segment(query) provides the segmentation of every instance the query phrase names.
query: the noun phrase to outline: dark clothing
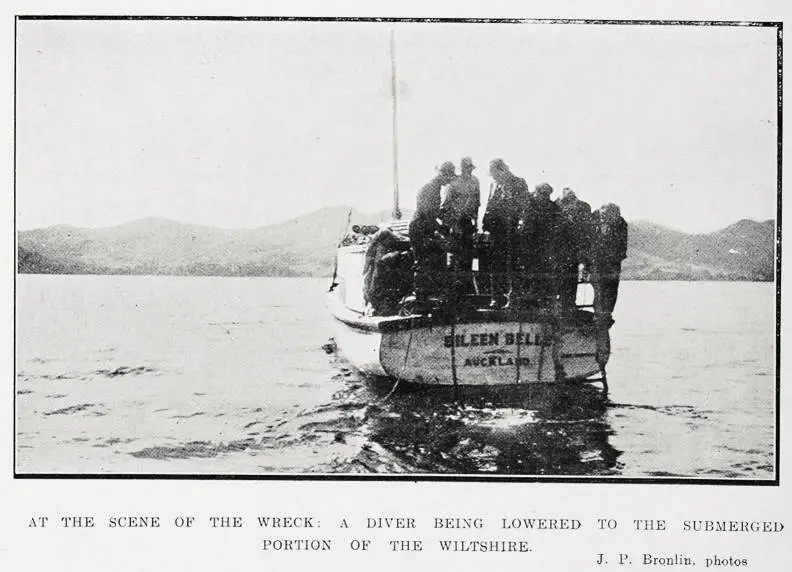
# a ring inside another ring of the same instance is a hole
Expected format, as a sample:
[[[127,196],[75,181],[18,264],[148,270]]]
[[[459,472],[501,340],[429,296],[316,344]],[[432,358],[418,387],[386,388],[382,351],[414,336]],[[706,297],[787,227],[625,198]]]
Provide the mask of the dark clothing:
[[[469,175],[467,176],[463,175],[458,177],[451,182],[445,199],[441,208],[441,217],[444,223],[450,226],[462,219],[477,221],[480,204],[480,186],[479,181],[475,176]]]
[[[604,270],[595,265],[592,270],[590,275],[590,279],[594,292],[594,297],[593,304],[595,313],[599,315],[611,314],[614,310],[617,299],[620,279],[620,263],[618,268],[612,268]]]
[[[512,278],[517,259],[517,227],[520,216],[531,195],[525,180],[507,172],[505,179],[501,182],[493,182],[483,221],[483,230],[489,232],[492,239],[491,257],[489,264],[492,280],[492,300],[501,303],[513,287]]]
[[[614,222],[607,224],[600,214],[596,213],[593,217],[590,254],[591,262],[591,280],[594,290],[594,311],[600,315],[611,314],[616,304],[622,261],[626,258],[628,237],[628,226],[625,220],[620,217]]]
[[[413,218],[424,218],[434,220],[440,218],[441,196],[442,179],[439,176],[434,178],[420,189],[417,195],[416,211]]]
[[[446,252],[441,242],[442,238],[437,235],[439,225],[422,218],[414,218],[409,225],[409,235],[415,263],[414,288],[417,302],[424,302],[430,297],[435,297],[442,292],[443,282],[446,272]]]
[[[588,253],[591,239],[593,217],[590,205],[586,202],[576,198],[570,199],[560,198],[556,202],[561,211],[560,242],[562,256],[575,259],[579,262],[583,262]]]
[[[364,302],[371,305],[373,315],[393,315],[397,313],[400,300],[409,293],[412,282],[412,269],[413,263],[412,256],[408,251],[409,245],[407,241],[399,239],[390,229],[382,229],[372,236],[366,251],[363,274],[364,284]]]
[[[590,255],[594,263],[601,264],[605,263],[614,264],[619,264],[627,257],[628,233],[628,226],[625,220],[620,216],[614,223],[607,224],[599,213],[595,213],[592,218],[592,230]]]
[[[373,279],[374,291],[371,301],[374,315],[386,316],[398,314],[400,301],[411,292],[413,284],[413,257],[410,252],[400,251],[395,251],[386,254],[376,262],[374,280]]]
[[[536,299],[545,300],[555,297],[558,292],[556,276],[559,264],[558,249],[560,240],[561,208],[545,195],[539,195],[532,198],[525,207],[521,218],[522,222],[520,236],[520,268],[524,283],[522,287],[523,292]]]
[[[473,252],[473,242],[477,226],[478,212],[480,204],[480,187],[478,179],[471,175],[457,177],[451,184],[441,207],[441,218],[449,233],[450,247],[449,251],[451,255],[450,265],[452,272],[455,292],[461,295],[473,292],[472,272]]]
[[[459,270],[463,272],[472,272],[472,264],[474,256],[474,238],[476,234],[476,223],[471,219],[461,219],[453,228],[453,235],[455,239],[455,243],[452,251],[452,255]]]
[[[556,270],[556,287],[558,292],[560,305],[565,310],[571,310],[576,306],[579,277],[579,263],[568,259],[563,259],[558,262]]]
[[[442,177],[437,176],[424,186],[418,193],[415,215],[409,226],[409,235],[415,261],[415,275],[414,282],[416,299],[420,302],[424,302],[429,297],[438,295],[441,291],[446,265],[446,255],[440,234],[444,234],[445,230],[438,221],[440,216]]]
[[[569,309],[575,307],[579,274],[579,267],[581,263],[588,266],[588,256],[592,227],[592,217],[591,208],[589,204],[576,198],[561,198],[556,201],[561,211],[557,257],[557,287],[562,308]]]
[[[398,240],[395,234],[388,229],[381,229],[372,236],[367,246],[364,260],[363,277],[363,293],[364,303],[369,303],[371,299],[372,287],[372,283],[376,261],[386,254],[395,250],[394,245]]]
[[[530,197],[529,189],[525,180],[508,172],[506,177],[502,183],[494,182],[491,188],[483,222],[483,230],[492,232],[495,228],[506,222],[508,226],[516,228],[518,220]]]

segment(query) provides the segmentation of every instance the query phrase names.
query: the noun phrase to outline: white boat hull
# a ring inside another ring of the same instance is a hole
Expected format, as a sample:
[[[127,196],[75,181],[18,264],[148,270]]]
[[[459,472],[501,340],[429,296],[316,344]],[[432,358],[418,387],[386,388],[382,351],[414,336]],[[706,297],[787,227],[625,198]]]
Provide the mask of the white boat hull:
[[[387,376],[388,374],[382,366],[381,360],[382,332],[356,329],[338,321],[335,338],[337,347],[344,358],[358,370],[368,375]]]
[[[480,320],[453,324],[433,323],[425,317],[367,317],[347,311],[331,300],[331,308],[336,318],[336,341],[340,354],[357,369],[366,374],[391,377],[416,384],[481,386],[551,383],[585,379],[601,372],[596,357],[596,332],[592,322],[565,325],[556,332],[549,322],[490,321]]]
[[[476,323],[456,324],[453,329],[449,326],[422,328],[383,335],[380,350],[380,360],[385,371],[392,377],[423,384],[442,385],[459,385],[502,385],[557,382],[556,365],[562,365],[565,378],[582,378],[598,372],[599,368],[594,358],[595,352],[594,339],[571,332],[556,340],[549,324],[511,322],[482,322]],[[564,357],[564,353],[576,354],[574,358]]]

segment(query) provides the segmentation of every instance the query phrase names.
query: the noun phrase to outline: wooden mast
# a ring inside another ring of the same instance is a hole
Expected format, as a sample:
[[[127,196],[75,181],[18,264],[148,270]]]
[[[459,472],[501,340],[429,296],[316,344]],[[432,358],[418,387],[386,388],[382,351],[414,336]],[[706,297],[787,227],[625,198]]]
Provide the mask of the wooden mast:
[[[391,29],[390,49],[391,59],[391,84],[392,106],[392,146],[393,168],[393,196],[392,217],[395,221],[401,219],[402,215],[399,204],[398,154],[397,124],[398,112],[398,88],[396,72],[395,45],[395,37],[394,30]]]

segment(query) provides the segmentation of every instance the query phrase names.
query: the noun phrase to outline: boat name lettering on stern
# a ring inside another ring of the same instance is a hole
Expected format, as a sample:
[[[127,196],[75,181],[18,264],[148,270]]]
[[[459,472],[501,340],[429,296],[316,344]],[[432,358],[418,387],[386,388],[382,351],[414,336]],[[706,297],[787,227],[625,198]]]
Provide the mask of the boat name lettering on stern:
[[[444,338],[444,346],[449,349],[453,345],[456,347],[465,347],[494,346],[501,345],[501,335],[499,331],[496,333],[462,334],[456,334],[455,336],[447,335]],[[552,343],[552,336],[543,336],[539,333],[523,332],[508,332],[503,334],[502,339],[502,345],[539,345],[550,346]]]
[[[485,356],[481,357],[466,358],[462,367],[471,366],[487,367],[510,366],[515,365],[515,362],[518,358],[520,365],[525,366],[529,365],[530,361],[527,357],[513,358],[511,356],[507,357],[495,356]]]

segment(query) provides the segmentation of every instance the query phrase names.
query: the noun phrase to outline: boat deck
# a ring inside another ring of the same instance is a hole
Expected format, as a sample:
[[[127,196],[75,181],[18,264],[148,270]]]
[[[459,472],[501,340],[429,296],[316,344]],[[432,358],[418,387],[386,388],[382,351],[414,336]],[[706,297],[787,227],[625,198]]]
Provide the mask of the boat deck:
[[[335,318],[346,325],[362,330],[382,332],[393,332],[425,327],[448,326],[452,324],[464,324],[513,322],[534,323],[557,323],[561,330],[594,327],[594,313],[578,307],[574,312],[558,317],[548,309],[534,308],[519,312],[507,309],[476,308],[456,313],[441,309],[425,314],[415,314],[404,316],[369,316],[345,306],[339,296],[332,291],[329,295],[328,307]]]

